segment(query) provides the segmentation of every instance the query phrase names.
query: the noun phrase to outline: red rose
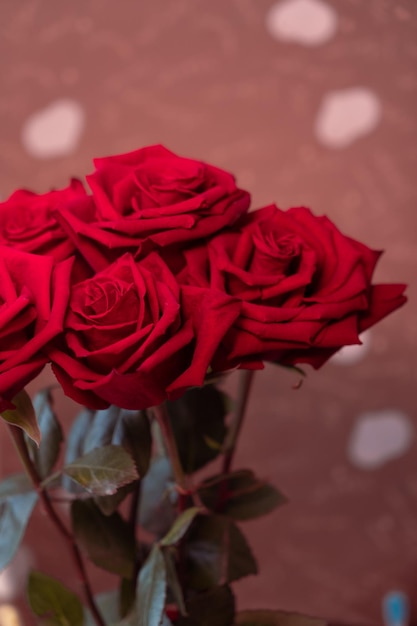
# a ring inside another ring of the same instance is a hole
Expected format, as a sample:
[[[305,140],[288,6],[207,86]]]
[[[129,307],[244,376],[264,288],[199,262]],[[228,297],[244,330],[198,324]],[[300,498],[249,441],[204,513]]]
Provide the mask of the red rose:
[[[309,363],[318,368],[336,351],[344,345],[360,343],[358,335],[404,303],[404,285],[371,285],[372,274],[380,254],[344,235],[325,217],[317,217],[305,208],[294,208],[284,212],[272,205],[244,216],[237,227],[215,237],[206,245],[185,251],[186,264],[177,278],[183,283],[220,289],[242,302],[241,314],[223,341],[217,356],[216,367],[222,369],[236,365],[247,367],[262,367],[262,360],[276,360],[284,364]]]
[[[103,408],[110,404],[129,409],[141,409],[158,404],[173,394],[179,394],[188,386],[202,384],[212,357],[220,341],[239,313],[240,305],[222,293],[197,287],[185,287],[181,291],[176,280],[165,264],[155,252],[137,263],[128,253],[93,277],[74,286],[67,313],[63,341],[50,348],[49,353],[54,371],[66,394],[82,404],[92,408]]]
[[[162,146],[151,146],[127,154],[94,160],[96,171],[87,178],[94,196],[89,201],[89,218],[77,216],[70,209],[56,216],[91,266],[97,271],[107,266],[109,261],[128,251],[137,257],[146,242],[146,251],[155,246],[167,246],[208,236],[234,223],[249,208],[250,194],[236,187],[234,178],[231,174],[199,161],[179,157]]]
[[[86,197],[86,192],[81,182],[73,178],[68,187],[60,190],[54,190],[44,194],[38,194],[22,189],[16,191],[5,201],[0,203],[0,245],[8,245],[24,251],[39,254],[52,255],[57,260],[62,260],[69,257],[75,249],[65,232],[54,217],[54,212],[64,205],[71,203],[78,199]]]
[[[69,280],[72,263],[72,258],[57,264],[52,257],[33,255],[8,247],[0,246],[0,412],[13,407],[11,400],[24,386],[38,374],[48,360],[43,351],[47,343],[62,331],[62,325],[69,295]]]

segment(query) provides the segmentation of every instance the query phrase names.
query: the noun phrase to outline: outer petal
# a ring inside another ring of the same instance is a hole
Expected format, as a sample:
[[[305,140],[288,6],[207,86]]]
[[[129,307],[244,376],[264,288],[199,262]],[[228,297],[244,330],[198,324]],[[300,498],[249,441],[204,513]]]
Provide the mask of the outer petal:
[[[228,331],[239,316],[241,306],[238,301],[219,291],[194,287],[182,287],[182,308],[184,317],[192,322],[194,334],[194,347],[191,364],[183,374],[177,378],[168,388],[169,393],[192,386],[199,386],[203,384],[209,366],[219,345]]]

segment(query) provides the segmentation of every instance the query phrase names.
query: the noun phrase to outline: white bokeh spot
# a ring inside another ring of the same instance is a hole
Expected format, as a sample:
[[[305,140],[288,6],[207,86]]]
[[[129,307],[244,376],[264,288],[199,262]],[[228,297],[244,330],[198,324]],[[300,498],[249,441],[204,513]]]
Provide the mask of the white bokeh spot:
[[[296,43],[307,46],[314,46],[324,44],[334,36],[338,27],[338,17],[333,7],[321,0],[283,0],[271,6],[266,16],[266,27],[271,36],[280,41]]]
[[[389,461],[404,455],[411,445],[414,435],[413,427],[409,418],[403,412],[393,409],[388,409],[375,412],[363,413],[358,419],[351,435],[348,447],[348,457],[352,464],[361,469],[370,470],[377,469]]]
[[[343,366],[349,366],[354,365],[363,360],[370,350],[371,344],[371,336],[370,331],[368,331],[359,336],[362,344],[349,345],[342,348],[333,356],[329,362]]]
[[[315,123],[315,133],[318,140],[327,147],[338,149],[347,147],[358,139],[372,132],[380,122],[382,109],[380,99],[371,89],[363,87],[354,87],[330,92],[324,96]]]
[[[78,145],[85,123],[85,117],[84,110],[78,102],[70,99],[61,99],[53,102],[44,109],[31,114],[24,123],[21,134],[21,139],[24,147],[31,156],[42,159],[68,155],[74,152]]]
[[[9,604],[0,604],[0,626],[23,626],[23,623],[20,618],[18,610],[13,606]]]

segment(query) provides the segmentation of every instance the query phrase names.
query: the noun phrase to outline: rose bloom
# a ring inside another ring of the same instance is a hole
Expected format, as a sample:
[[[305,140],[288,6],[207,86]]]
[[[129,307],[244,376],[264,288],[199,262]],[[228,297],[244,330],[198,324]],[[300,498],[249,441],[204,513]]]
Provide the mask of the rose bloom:
[[[53,369],[65,393],[81,404],[94,409],[106,408],[110,403],[128,409],[143,409],[160,403],[168,397],[178,397],[187,387],[202,384],[213,355],[224,335],[239,314],[240,304],[220,291],[190,286],[180,289],[178,283],[161,258],[156,253],[152,253],[137,263],[130,254],[126,254],[90,279],[79,283],[73,287],[65,322],[64,335],[48,348]]]
[[[44,194],[37,194],[28,190],[20,189],[16,191],[5,201],[0,203],[0,245],[8,245],[27,252],[51,255],[57,260],[62,260],[69,257],[74,252],[75,248],[64,231],[54,217],[54,212],[59,210],[63,205],[70,204],[76,200],[86,197],[86,192],[81,182],[73,178],[69,186],[60,190],[53,190]]]
[[[219,348],[213,367],[219,370],[235,367],[260,368],[264,359],[290,365],[303,362],[318,368],[333,354],[344,345],[360,343],[359,334],[402,305],[406,300],[403,294],[405,285],[373,285],[371,281],[376,263],[381,253],[373,250],[341,233],[328,218],[315,216],[308,208],[293,208],[284,212],[273,205],[245,215],[236,227],[220,234],[206,244],[184,251],[184,265],[178,276],[178,282],[221,290],[242,302],[241,312]]]
[[[235,180],[231,174],[200,161],[179,157],[162,146],[156,145],[120,155],[95,160],[96,171],[87,178],[94,197],[81,201],[82,210],[74,211],[70,209],[58,212],[56,217],[95,272],[103,269],[112,261],[127,251],[137,257],[153,248],[181,244],[211,235],[232,224],[247,211],[250,203],[250,194],[236,187]]]
[[[48,360],[44,351],[46,344],[62,331],[63,321],[69,295],[69,280],[73,259],[69,259],[57,264],[52,257],[33,255],[10,247],[0,246],[0,411],[13,408],[12,399],[31,380],[39,373]]]

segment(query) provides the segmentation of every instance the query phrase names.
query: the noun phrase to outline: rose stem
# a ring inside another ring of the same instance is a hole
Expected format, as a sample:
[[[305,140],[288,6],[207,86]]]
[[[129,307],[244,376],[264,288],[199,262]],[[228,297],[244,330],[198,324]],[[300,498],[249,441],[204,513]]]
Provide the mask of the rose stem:
[[[72,554],[75,565],[78,572],[87,602],[89,608],[98,626],[106,626],[106,625],[96,605],[92,591],[87,576],[81,554],[73,536],[65,526],[57,514],[46,491],[41,488],[41,480],[33,463],[29,455],[22,429],[16,426],[8,425],[9,431],[14,444],[21,461],[41,501],[46,513],[67,544]]]
[[[169,415],[165,404],[161,404],[152,408],[159,427],[173,470],[178,491],[178,498],[177,509],[179,515],[186,509],[187,499],[187,480],[181,462],[171,423],[171,419]],[[184,547],[181,540],[178,547],[178,574],[180,586],[183,591],[185,590],[185,582],[186,576]]]
[[[169,415],[164,404],[156,406],[152,408],[161,432],[173,470],[178,490],[178,512],[181,513],[185,510],[187,489],[187,482],[181,463]]]
[[[139,514],[140,499],[141,493],[141,480],[138,480],[131,497],[129,510],[128,523],[131,529],[131,533],[137,543],[138,529],[137,521]],[[135,593],[138,575],[142,564],[142,551],[138,543],[138,550],[135,557],[133,578],[130,580],[132,592]]]
[[[253,382],[255,371],[253,370],[242,370],[240,373],[238,390],[236,408],[224,446],[224,453],[222,473],[225,474],[229,474],[230,472],[236,449],[237,443],[243,424],[246,412],[246,408]]]
[[[137,521],[139,508],[141,489],[141,482],[142,481],[138,480],[133,491],[130,503],[129,514],[129,523],[132,533],[136,538],[137,532]]]

